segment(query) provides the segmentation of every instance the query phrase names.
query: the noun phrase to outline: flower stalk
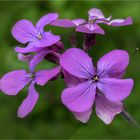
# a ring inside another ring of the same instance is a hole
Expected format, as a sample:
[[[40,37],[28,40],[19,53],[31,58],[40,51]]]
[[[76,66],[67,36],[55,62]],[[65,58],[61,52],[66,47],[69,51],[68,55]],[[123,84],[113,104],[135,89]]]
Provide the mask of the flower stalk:
[[[138,122],[134,119],[132,115],[130,115],[127,111],[123,109],[121,113],[120,114],[131,126],[140,128],[140,126]]]

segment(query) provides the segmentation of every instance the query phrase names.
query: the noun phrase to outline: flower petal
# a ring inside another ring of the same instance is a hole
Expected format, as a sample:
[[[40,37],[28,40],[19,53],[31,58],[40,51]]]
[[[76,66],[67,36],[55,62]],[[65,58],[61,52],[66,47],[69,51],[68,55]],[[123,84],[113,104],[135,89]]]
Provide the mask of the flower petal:
[[[43,51],[35,55],[31,61],[30,60],[29,67],[31,72],[34,72],[34,70],[37,64],[39,64],[42,60],[43,62],[44,57],[51,51],[45,50],[47,51]]]
[[[101,10],[96,8],[93,8],[88,11],[89,16],[93,17],[97,17],[95,18],[100,19],[105,18]]]
[[[100,75],[100,77],[106,77],[121,78],[125,71],[125,70],[127,67],[129,63],[129,56],[127,52],[123,50],[114,50],[112,51],[111,51],[103,56],[103,57],[100,58],[97,64],[97,67],[98,75]]]
[[[76,31],[79,32],[87,33],[90,34],[103,34],[104,36],[105,33],[103,29],[99,26],[96,24],[86,24],[84,25],[80,25],[76,27]]]
[[[106,23],[111,26],[122,26],[131,25],[133,22],[131,17],[127,17],[126,19],[117,19],[111,20],[110,22]]]
[[[37,48],[35,47],[33,42],[32,42],[28,44],[27,47],[24,48],[20,47],[16,46],[18,47],[15,47],[15,52],[21,53],[26,54],[24,53],[36,52]]]
[[[86,23],[86,20],[77,18],[77,19],[72,20],[73,23],[76,24],[77,27],[78,25]]]
[[[89,111],[82,112],[78,113],[80,112],[76,113],[78,112],[74,112],[74,115],[76,119],[84,123],[87,123],[90,118],[90,117],[92,113],[92,109],[87,110]]]
[[[33,57],[33,55],[31,54],[25,55],[21,53],[20,52],[17,56],[18,60],[25,62],[30,62]]]
[[[54,26],[64,27],[68,28],[69,27],[75,27],[76,25],[74,22],[68,19],[59,19],[54,21],[50,24]]]
[[[17,112],[18,117],[23,118],[27,116],[33,109],[36,104],[39,97],[39,96],[36,90],[35,89],[34,84],[35,84],[33,81],[29,87],[29,91],[28,95],[23,101],[18,110],[18,114]]]
[[[21,90],[30,82],[30,78],[26,76],[28,75],[27,74],[25,70],[14,70],[16,71],[12,71],[6,74],[1,78],[0,83],[0,87],[1,91],[8,95],[15,95]]]
[[[77,85],[83,82],[84,80],[85,82],[85,79],[81,79],[74,76],[70,74],[64,70],[63,69],[64,78],[65,84],[66,82],[67,87],[72,87]]]
[[[39,40],[37,39],[34,45],[36,47],[47,47],[52,45],[56,43],[60,40],[60,36],[56,35],[54,35],[50,32],[46,32],[43,34],[43,38]]]
[[[34,35],[35,37],[37,32],[33,24],[31,24],[33,23],[27,20],[21,20],[19,21],[13,26],[12,30],[12,34],[15,39],[21,43],[25,44],[26,43],[30,41],[33,41],[35,39]]]
[[[75,112],[84,112],[89,110],[92,106],[93,105],[96,91],[96,85],[93,84],[92,81],[88,81],[81,83],[74,87],[66,88],[62,93],[61,99],[63,103],[70,111]]]
[[[97,115],[104,123],[109,124],[111,123],[115,116],[115,115],[119,114],[122,110],[123,108],[123,104],[120,102],[112,102],[107,99],[107,97],[106,99],[104,95],[97,95],[95,100],[96,112]]]
[[[108,78],[103,78],[105,79],[100,79],[100,81],[97,86],[101,92],[105,95],[106,98],[113,102],[118,102],[123,100],[129,96],[133,87],[133,80],[131,79],[126,79],[120,80],[122,79]]]
[[[109,16],[109,17],[101,19],[99,19],[95,20],[96,25],[97,24],[101,23],[106,24],[111,20],[112,16]]]
[[[40,19],[36,24],[36,26],[38,30],[43,29],[46,25],[51,23],[53,21],[57,19],[59,15],[57,14],[59,13],[50,13],[46,15],[40,18]]]
[[[70,49],[69,49],[63,53],[60,57],[60,64],[65,71],[66,69],[66,71],[74,76],[78,77],[79,78],[85,78],[87,79],[92,77],[95,71],[95,68],[93,67],[92,60],[85,52],[80,49],[76,48],[72,48]]]
[[[50,80],[54,77],[58,75],[61,69],[61,67],[59,66],[57,67],[56,67],[52,69],[47,70],[43,70],[36,72],[36,76],[35,80],[37,84],[43,86],[44,85]]]

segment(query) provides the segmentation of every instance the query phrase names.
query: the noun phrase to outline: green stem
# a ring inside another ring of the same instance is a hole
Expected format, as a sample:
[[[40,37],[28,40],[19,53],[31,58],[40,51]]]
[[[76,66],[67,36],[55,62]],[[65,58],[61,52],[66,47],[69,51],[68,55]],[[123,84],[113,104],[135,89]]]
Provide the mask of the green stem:
[[[129,124],[135,127],[136,127],[140,128],[140,126],[138,122],[125,110],[123,110],[120,114]]]

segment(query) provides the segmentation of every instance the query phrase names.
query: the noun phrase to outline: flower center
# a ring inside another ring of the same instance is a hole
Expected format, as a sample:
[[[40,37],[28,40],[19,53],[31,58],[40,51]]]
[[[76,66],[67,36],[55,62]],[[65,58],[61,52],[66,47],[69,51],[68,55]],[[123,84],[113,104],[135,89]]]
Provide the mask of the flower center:
[[[95,82],[98,82],[99,80],[99,78],[96,74],[93,78],[94,83]]]
[[[89,24],[94,24],[94,20],[93,19],[89,19]]]
[[[40,41],[43,37],[40,33],[37,35],[37,37]]]
[[[32,79],[34,79],[35,78],[35,74],[33,73],[28,73],[27,76]]]

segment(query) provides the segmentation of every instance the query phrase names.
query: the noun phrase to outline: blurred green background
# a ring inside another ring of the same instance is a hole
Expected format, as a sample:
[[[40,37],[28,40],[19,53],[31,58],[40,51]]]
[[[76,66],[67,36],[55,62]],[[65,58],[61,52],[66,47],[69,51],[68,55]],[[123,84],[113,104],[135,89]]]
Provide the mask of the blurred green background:
[[[57,12],[60,14],[60,18],[66,18],[73,19],[78,17],[87,18],[87,11],[91,8],[95,7],[101,9],[105,15],[107,17],[111,15],[115,18],[124,18],[128,16],[132,16],[134,24],[130,26],[122,27],[112,27],[102,26],[106,32],[105,36],[98,35],[96,45],[92,48],[91,53],[95,62],[104,54],[113,49],[126,49],[130,54],[130,63],[126,73],[125,77],[132,77],[135,81],[135,85],[132,94],[124,102],[128,112],[140,123],[140,60],[140,51],[134,51],[140,47],[140,2],[136,1],[89,1],[85,0],[77,1],[51,0],[49,1],[10,1],[8,2],[0,1],[0,77],[4,74],[12,70],[19,69],[27,69],[27,65],[17,60],[16,55],[14,51],[14,47],[20,44],[11,37],[11,28],[19,19],[29,19],[35,23],[40,17],[49,12]],[[27,87],[15,97],[7,96],[0,92],[0,138],[63,138],[75,139],[76,138],[136,138],[140,138],[140,129],[130,126],[121,116],[117,115],[111,125],[106,125],[96,116],[94,110],[91,118],[87,124],[83,124],[74,119],[73,115],[63,106],[60,100],[61,91],[63,90],[65,86],[63,81],[60,77],[56,82],[49,82],[45,87],[37,87],[37,89],[40,94],[39,100],[35,108],[29,116],[24,119],[17,118],[16,113],[18,107],[27,94]],[[53,33],[61,35],[66,48],[71,47],[69,38],[74,29],[67,29],[55,27],[46,27],[46,30],[52,30]],[[39,65],[38,69],[52,67],[52,64],[44,62]],[[82,43],[82,34],[78,33],[79,40],[78,47],[80,47]]]

